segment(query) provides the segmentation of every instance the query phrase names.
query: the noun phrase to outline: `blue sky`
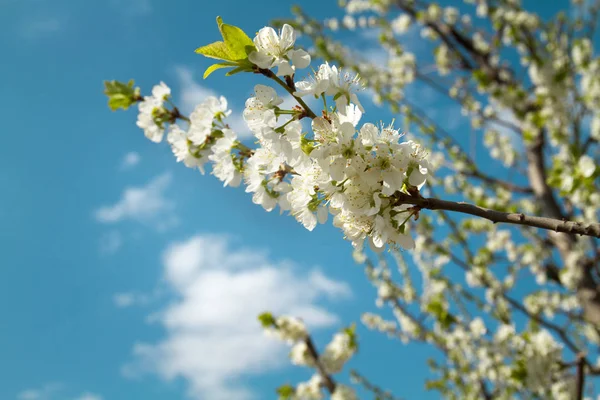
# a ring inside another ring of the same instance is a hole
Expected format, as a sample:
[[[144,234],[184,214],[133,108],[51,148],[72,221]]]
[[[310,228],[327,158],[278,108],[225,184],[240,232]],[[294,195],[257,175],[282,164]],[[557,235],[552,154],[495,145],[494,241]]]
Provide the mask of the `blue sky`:
[[[219,39],[214,19],[218,15],[252,33],[276,17],[289,16],[291,3],[224,0],[218,2],[138,0],[0,0],[1,51],[3,144],[0,150],[0,227],[0,240],[3,258],[0,274],[0,355],[0,399],[38,400],[205,399],[236,398],[251,394],[258,398],[273,398],[276,385],[308,379],[308,371],[289,366],[286,347],[263,337],[255,318],[263,309],[304,316],[319,345],[324,346],[335,330],[358,319],[362,311],[375,311],[374,292],[351,257],[351,247],[331,225],[320,226],[313,232],[307,231],[292,218],[266,212],[239,189],[223,188],[218,180],[176,164],[168,146],[151,144],[135,125],[136,112],[109,112],[102,91],[102,80],[134,78],[146,93],[161,80],[172,86],[175,100],[185,110],[210,93],[226,95],[234,111],[240,112],[256,81],[256,76],[225,78],[218,71],[207,81],[200,80],[208,61],[192,52],[196,47]],[[406,398],[436,398],[436,394],[422,395],[423,381],[427,374],[425,358],[431,351],[418,346],[405,347],[366,330],[358,323],[361,349],[352,364],[374,381]],[[328,17],[339,12],[334,2],[306,1],[303,7],[314,16]],[[421,102],[430,109],[439,104],[432,93],[421,93]],[[376,120],[389,115],[369,105]]]

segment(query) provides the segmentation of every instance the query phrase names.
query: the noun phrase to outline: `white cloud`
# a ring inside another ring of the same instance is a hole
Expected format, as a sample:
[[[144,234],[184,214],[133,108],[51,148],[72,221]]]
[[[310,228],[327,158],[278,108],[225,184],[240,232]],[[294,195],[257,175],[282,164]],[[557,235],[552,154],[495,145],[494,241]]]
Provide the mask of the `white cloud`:
[[[23,37],[30,39],[45,37],[58,32],[63,29],[66,23],[66,18],[55,16],[39,16],[35,17],[30,17],[21,23],[20,32]]]
[[[178,102],[179,108],[187,115],[191,114],[195,107],[202,102],[209,96],[217,96],[217,93],[211,89],[200,85],[195,79],[192,70],[183,66],[179,66],[175,68],[177,80],[180,90],[180,96]]]
[[[66,396],[66,391],[64,385],[60,383],[48,383],[39,388],[31,388],[23,391],[17,395],[17,400],[63,400],[66,398],[77,400],[103,400],[103,396],[89,392],[85,392],[77,396]]]
[[[142,306],[147,305],[156,300],[163,294],[160,290],[156,290],[156,291],[150,294],[131,292],[126,292],[118,293],[113,296],[113,300],[116,306],[120,308],[125,308],[130,307],[135,305]]]
[[[17,399],[22,400],[49,400],[53,398],[51,397],[61,390],[63,384],[57,383],[48,383],[39,388],[33,388],[27,389],[23,391],[17,395]]]
[[[115,294],[113,298],[114,302],[117,307],[123,308],[131,306],[136,303],[135,302],[135,294],[130,292],[124,292],[126,293],[121,293]]]
[[[388,69],[387,65],[389,57],[388,51],[384,48],[382,46],[379,40],[381,30],[377,28],[377,29],[370,28],[368,29],[362,29],[358,31],[359,43],[357,46],[360,48],[354,50],[354,53],[359,57],[367,62],[375,65],[380,68]]]
[[[137,165],[138,165],[141,160],[141,156],[136,152],[129,152],[124,156],[122,161],[121,164],[121,168],[123,169],[127,169],[132,168]]]
[[[133,350],[135,359],[122,370],[126,376],[138,376],[144,373],[154,373],[166,380],[181,378],[187,380],[190,396],[197,399],[221,400],[234,398],[240,400],[252,398],[252,391],[241,382],[245,378],[276,370],[287,364],[286,356],[287,346],[265,336],[257,320],[257,315],[266,310],[278,315],[287,314],[302,317],[312,331],[338,323],[338,318],[316,303],[324,296],[337,299],[350,297],[351,293],[347,285],[332,280],[315,268],[305,276],[290,262],[273,262],[263,253],[252,250],[233,249],[227,237],[213,235],[197,235],[185,241],[171,244],[163,254],[165,282],[176,295],[176,299],[152,318],[166,329],[166,336],[156,344],[136,343]]]
[[[123,240],[121,233],[118,231],[112,231],[105,234],[101,237],[100,242],[99,249],[101,254],[106,254],[108,255],[116,253],[122,246]]]
[[[152,180],[144,186],[140,187],[129,187],[125,189],[119,201],[112,205],[101,207],[95,211],[95,217],[99,222],[108,224],[118,222],[129,219],[144,223],[149,223],[155,225],[159,229],[164,229],[176,223],[176,218],[173,214],[173,203],[165,198],[165,192],[171,183],[172,177],[170,173],[165,173]]]
[[[76,400],[103,400],[102,396],[93,393],[87,392],[76,398]]]

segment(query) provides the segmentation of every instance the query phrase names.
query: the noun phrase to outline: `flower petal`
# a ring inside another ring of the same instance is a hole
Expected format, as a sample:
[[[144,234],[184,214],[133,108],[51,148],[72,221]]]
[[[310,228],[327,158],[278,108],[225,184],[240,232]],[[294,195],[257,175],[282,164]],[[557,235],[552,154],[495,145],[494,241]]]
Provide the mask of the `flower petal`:
[[[290,57],[293,63],[296,68],[301,69],[308,67],[310,65],[311,59],[310,54],[305,51],[301,49],[297,49],[299,50],[292,50],[287,53]]]
[[[292,48],[295,42],[296,38],[296,34],[293,27],[287,24],[284,24],[281,31],[281,38],[279,44],[280,50],[288,50]]]

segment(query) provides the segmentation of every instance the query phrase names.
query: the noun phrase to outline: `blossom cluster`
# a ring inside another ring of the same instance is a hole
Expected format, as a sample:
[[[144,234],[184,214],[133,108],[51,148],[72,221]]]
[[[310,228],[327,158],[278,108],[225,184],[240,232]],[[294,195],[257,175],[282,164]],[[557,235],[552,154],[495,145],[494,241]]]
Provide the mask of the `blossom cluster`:
[[[320,355],[316,354],[316,349],[310,349],[309,338],[306,328],[300,319],[288,316],[273,317],[268,313],[264,313],[259,317],[268,336],[280,339],[291,345],[290,357],[292,364],[313,368],[317,368],[317,362],[321,370],[313,375],[310,380],[298,384],[294,391],[294,399],[311,400],[320,400],[324,398],[322,389],[325,385],[323,373],[329,376],[340,372],[345,364],[353,355],[356,351],[357,347],[353,328],[348,328],[334,335],[331,341]],[[357,400],[356,394],[353,389],[341,384],[336,384],[330,398],[340,400]]]
[[[243,118],[257,140],[258,148],[251,149],[242,144],[225,120],[230,113],[225,98],[209,97],[195,108],[185,129],[171,120],[180,117],[178,111],[167,111],[162,102],[171,91],[164,84],[154,87],[153,97],[146,97],[140,106],[139,124],[152,141],[160,141],[165,129],[164,121],[171,122],[167,139],[178,161],[204,172],[204,164],[211,160],[213,174],[228,186],[237,186],[244,181],[253,201],[269,212],[278,206],[283,211],[289,211],[307,230],[313,230],[318,223],[324,223],[332,214],[334,225],[341,228],[346,238],[360,251],[367,239],[373,249],[380,251],[386,246],[410,248],[415,246],[406,225],[417,210],[401,203],[395,195],[399,192],[415,194],[424,184],[431,168],[427,159],[428,153],[417,142],[400,140],[403,135],[391,125],[360,123],[364,109],[357,96],[362,86],[358,76],[324,62],[309,78],[292,84],[293,96],[299,105],[288,109],[283,109],[284,101],[273,87],[259,84],[254,87],[254,95],[246,101]],[[295,33],[289,25],[284,25],[280,35],[268,27],[261,29],[254,40],[256,48],[248,57],[260,69],[278,68],[278,72],[293,81],[292,75],[300,68],[308,66],[310,58],[304,50],[294,49]],[[310,97],[321,98],[325,105],[318,117],[301,99]],[[302,118],[311,117],[311,133],[303,132]],[[157,120],[156,115],[167,114],[171,119]],[[327,108],[328,97],[334,99]]]
[[[391,126],[383,127],[367,123],[357,127],[362,114],[361,107],[353,88],[357,80],[341,73],[335,68],[323,63],[313,78],[297,83],[297,96],[313,95],[319,97],[329,94],[336,98],[336,111],[325,112],[311,121],[312,135],[302,134],[302,124],[292,118],[283,124],[278,117],[281,100],[273,88],[258,84],[255,89],[256,95],[247,101],[244,117],[261,146],[248,161],[245,176],[248,185],[247,190],[254,193],[253,201],[270,211],[277,205],[283,210],[289,210],[307,229],[312,230],[318,222],[325,222],[328,212],[334,216],[334,225],[342,228],[346,237],[358,248],[368,236],[375,248],[381,249],[387,244],[396,244],[406,248],[412,247],[410,236],[404,232],[404,224],[411,214],[407,208],[394,203],[393,194],[408,186],[421,187],[429,171],[425,151],[412,141],[399,143],[401,134]],[[293,176],[288,182],[282,180],[289,172]]]
[[[288,316],[280,316],[273,320],[271,324],[265,324],[265,333],[270,336],[274,337],[291,344],[304,340],[308,335],[305,325],[300,319]]]

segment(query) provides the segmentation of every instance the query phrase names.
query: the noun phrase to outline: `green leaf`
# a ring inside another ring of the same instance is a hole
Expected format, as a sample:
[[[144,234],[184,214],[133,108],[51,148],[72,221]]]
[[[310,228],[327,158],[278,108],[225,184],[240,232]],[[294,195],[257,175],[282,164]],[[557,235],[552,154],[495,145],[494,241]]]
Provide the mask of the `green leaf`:
[[[133,80],[130,80],[127,84],[114,80],[116,81],[104,81],[105,88],[104,93],[108,96],[121,93],[124,93],[130,90],[133,86]]]
[[[455,317],[446,310],[439,299],[434,299],[426,306],[426,311],[430,313],[436,317],[443,328],[447,329],[456,321]]]
[[[445,381],[442,379],[438,379],[440,380],[426,380],[425,385],[426,390],[435,390],[442,391],[445,389],[446,385]]]
[[[229,76],[230,76],[238,73],[248,71],[248,68],[244,66],[239,66],[229,71],[224,75]]]
[[[270,312],[264,312],[258,316],[259,321],[261,322],[262,326],[266,328],[275,325],[275,320],[273,316]]]
[[[114,111],[120,108],[127,110],[129,107],[133,102],[130,97],[127,96],[122,94],[116,94],[109,97],[108,104],[110,109]]]
[[[255,49],[254,43],[246,34],[243,30],[238,27],[232,25],[224,24],[220,16],[216,18],[218,26],[224,41],[229,51],[230,56],[235,60],[241,60],[246,59],[249,53]]]
[[[279,386],[276,391],[279,396],[279,400],[287,400],[293,398],[291,397],[295,395],[295,388],[288,384],[287,384]]]
[[[314,141],[306,137],[306,133],[301,136],[301,148],[303,152],[307,155],[309,155],[316,146]]]
[[[199,48],[194,51],[197,53],[203,55],[206,57],[223,60],[230,61],[235,61],[231,56],[228,48],[224,42],[215,42],[205,46]]]
[[[517,360],[515,367],[511,372],[510,377],[515,380],[520,382],[524,382],[527,377],[527,371],[526,367],[525,362],[524,360]]]
[[[215,71],[219,69],[231,67],[235,66],[235,64],[231,63],[218,63],[210,66],[205,70],[203,77],[203,79],[205,79]]]
[[[357,336],[355,332],[356,330],[356,325],[357,324],[353,323],[351,325],[343,329],[343,331],[349,338],[349,345],[351,349],[357,350],[358,348]]]
[[[232,25],[224,24],[221,17],[217,17],[217,22],[223,41],[215,42],[205,46],[200,47],[194,51],[206,57],[225,61],[225,62],[214,64],[207,68],[204,74],[204,78],[206,78],[218,69],[229,67],[235,68],[225,75],[228,76],[241,72],[252,71],[253,64],[248,61],[248,54],[256,49],[251,39],[246,35],[242,29]]]
[[[104,81],[104,88],[105,86],[104,94],[109,97],[108,104],[111,110],[115,111],[120,108],[127,109],[140,98],[140,88],[134,88],[134,81],[130,80],[127,84],[114,80],[116,81]]]
[[[199,47],[195,52],[211,58],[233,62],[237,64],[241,61],[246,60],[249,52],[255,50],[252,40],[238,27],[222,23],[221,17],[217,17],[217,23],[224,41],[215,42],[205,46]]]

